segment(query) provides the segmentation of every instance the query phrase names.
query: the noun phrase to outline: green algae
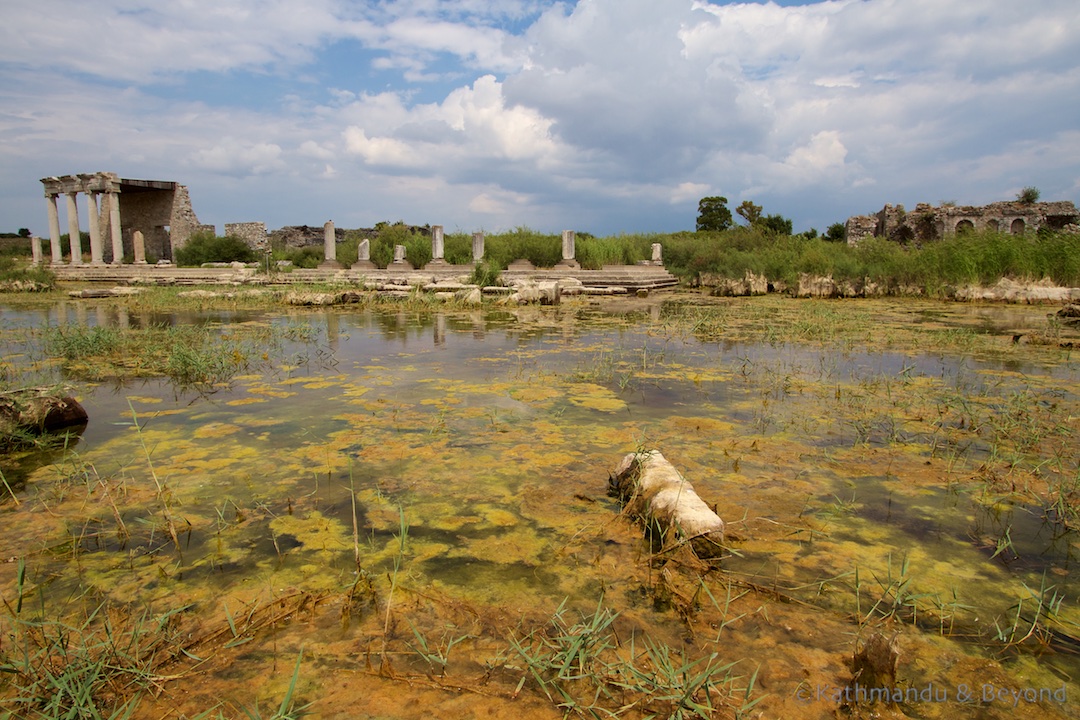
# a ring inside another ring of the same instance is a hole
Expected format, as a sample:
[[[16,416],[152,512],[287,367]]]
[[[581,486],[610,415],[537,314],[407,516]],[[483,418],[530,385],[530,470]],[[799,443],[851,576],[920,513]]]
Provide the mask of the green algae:
[[[564,337],[549,346],[500,345],[494,331],[463,358],[445,358],[446,349],[419,346],[413,353],[362,358],[340,337],[338,366],[321,373],[298,365],[272,373],[234,378],[234,388],[194,402],[145,387],[130,395],[140,422],[88,438],[78,455],[100,475],[117,477],[108,501],[88,470],[76,481],[60,466],[32,472],[22,506],[4,505],[4,554],[30,555],[36,576],[82,568],[61,585],[87,587],[120,603],[188,599],[197,602],[246,593],[251,585],[332,593],[350,586],[361,570],[377,577],[394,566],[402,510],[408,525],[402,611],[424,605],[422,592],[468,604],[485,617],[506,608],[548,611],[564,597],[586,600],[600,592],[663,635],[677,619],[647,610],[655,579],[644,541],[604,495],[607,474],[624,454],[646,445],[661,448],[727,521],[737,541],[724,567],[732,576],[779,588],[817,609],[803,614],[770,603],[769,618],[731,624],[725,652],[765,658],[772,688],[798,684],[800,662],[834,683],[845,672],[841,638],[868,623],[891,622],[914,633],[913,645],[935,652],[978,656],[979,648],[934,636],[932,625],[956,627],[986,643],[1045,571],[1064,593],[1072,586],[1067,549],[1052,548],[1040,557],[1013,520],[1021,560],[993,554],[1006,526],[987,522],[982,509],[1004,516],[1020,503],[1037,509],[1041,491],[1064,482],[1076,471],[1077,373],[1067,361],[1050,372],[975,364],[966,357],[884,356],[856,348],[867,331],[823,326],[838,320],[823,312],[804,321],[804,345],[717,347],[685,341],[675,327],[641,332],[619,322],[619,333],[579,343]],[[885,597],[892,608],[902,563],[908,583],[894,615],[868,610]],[[173,546],[162,519],[163,502],[182,525],[180,548]],[[100,547],[75,542],[90,507]],[[530,330],[574,327],[568,320],[529,315]],[[116,525],[110,501],[133,532],[121,548]],[[1023,655],[1014,672],[1047,674],[1039,663]],[[931,676],[951,682],[977,677],[966,670]],[[945,326],[921,329],[940,347]],[[789,693],[781,691],[767,708],[786,709]],[[1071,601],[1058,610],[1063,621],[1076,621]],[[711,575],[712,591],[720,595],[723,579]],[[993,344],[964,338],[963,349]],[[809,625],[818,626],[817,635],[788,629]],[[130,421],[119,402],[111,417]],[[70,522],[30,522],[36,516]]]

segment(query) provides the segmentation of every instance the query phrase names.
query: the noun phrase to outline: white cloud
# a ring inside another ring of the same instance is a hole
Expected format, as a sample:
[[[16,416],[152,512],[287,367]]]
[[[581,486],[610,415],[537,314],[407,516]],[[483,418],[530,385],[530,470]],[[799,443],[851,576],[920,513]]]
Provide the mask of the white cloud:
[[[671,203],[697,202],[700,198],[706,196],[710,190],[709,186],[705,184],[689,182],[683,182],[671,191],[669,199]]]
[[[8,0],[0,30],[0,160],[8,174],[30,177],[101,169],[186,182],[198,199],[200,184],[214,189],[211,202],[261,202],[283,225],[338,199],[356,213],[403,216],[421,206],[443,224],[469,227],[473,214],[508,225],[538,221],[566,227],[582,222],[628,230],[691,227],[698,198],[708,193],[755,200],[767,209],[822,225],[893,202],[994,200],[1013,187],[1037,184],[1048,197],[1074,191],[1080,168],[1074,118],[1080,117],[1080,18],[1072,0],[1039,0],[1032,6],[947,0],[835,0],[789,8],[770,3],[719,4],[692,0],[578,0],[574,4],[532,0],[315,0],[301,5],[283,0],[221,0],[217,2],[130,0],[54,0],[47,11],[31,0]],[[17,217],[24,202],[22,193],[0,201],[4,217]]]
[[[247,143],[227,136],[214,146],[197,152],[192,161],[196,167],[224,174],[237,176],[266,174],[284,168],[281,146],[271,143]]]

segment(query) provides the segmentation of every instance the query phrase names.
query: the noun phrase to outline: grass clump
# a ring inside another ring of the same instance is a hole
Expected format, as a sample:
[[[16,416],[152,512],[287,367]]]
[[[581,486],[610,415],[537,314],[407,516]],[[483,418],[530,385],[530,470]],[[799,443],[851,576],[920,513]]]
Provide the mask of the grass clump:
[[[0,705],[7,717],[34,718],[88,718],[118,720],[131,717],[144,695],[163,680],[154,670],[170,653],[177,640],[171,619],[185,607],[154,618],[148,612],[134,618],[124,611],[99,604],[76,623],[30,616],[24,607],[26,587],[25,564],[20,560],[17,578],[17,594],[13,601],[3,600],[10,618],[4,629],[9,641],[0,650],[0,674],[3,678]]]
[[[52,290],[55,286],[55,275],[45,268],[34,266],[21,257],[13,255],[0,255],[0,292],[22,292],[31,291],[38,292]]]
[[[183,386],[211,386],[228,381],[236,374],[249,368],[264,356],[262,343],[270,338],[218,334],[208,328],[193,326],[161,326],[142,329],[61,325],[44,330],[44,345],[47,353],[61,359],[66,369],[91,379],[119,376],[167,376]]]

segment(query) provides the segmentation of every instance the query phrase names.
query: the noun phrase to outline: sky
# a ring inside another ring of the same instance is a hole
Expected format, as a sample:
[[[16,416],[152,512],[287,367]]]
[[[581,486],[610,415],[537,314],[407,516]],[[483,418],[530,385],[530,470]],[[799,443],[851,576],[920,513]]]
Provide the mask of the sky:
[[[1080,200],[1080,15],[1073,0],[830,0],[823,2],[720,3],[702,0],[303,0],[0,0],[0,231],[48,232],[41,177],[108,170],[127,178],[177,181],[187,186],[202,223],[265,221],[268,228],[334,221],[339,228],[370,227],[380,221],[443,225],[447,232],[500,231],[522,226],[553,234],[568,229],[600,235],[693,230],[700,197],[723,195],[733,209],[745,199],[793,220],[795,230],[817,229],[894,204],[977,204],[1013,199],[1023,187],[1037,186],[1044,200]]]

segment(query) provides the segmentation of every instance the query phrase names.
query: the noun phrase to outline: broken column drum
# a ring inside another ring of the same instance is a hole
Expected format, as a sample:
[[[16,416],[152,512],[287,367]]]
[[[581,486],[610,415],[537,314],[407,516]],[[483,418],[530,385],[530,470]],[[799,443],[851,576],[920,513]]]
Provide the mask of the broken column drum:
[[[658,450],[627,454],[609,479],[609,491],[623,500],[627,513],[640,520],[655,534],[653,539],[666,548],[688,542],[697,554],[704,557],[717,557],[722,554],[725,526],[723,520],[697,495],[692,486]]]

